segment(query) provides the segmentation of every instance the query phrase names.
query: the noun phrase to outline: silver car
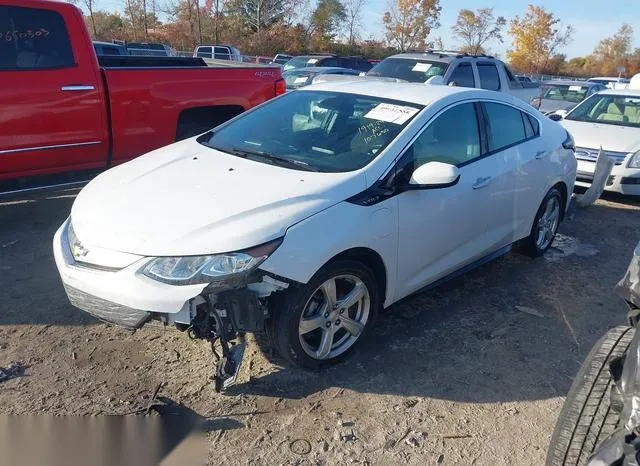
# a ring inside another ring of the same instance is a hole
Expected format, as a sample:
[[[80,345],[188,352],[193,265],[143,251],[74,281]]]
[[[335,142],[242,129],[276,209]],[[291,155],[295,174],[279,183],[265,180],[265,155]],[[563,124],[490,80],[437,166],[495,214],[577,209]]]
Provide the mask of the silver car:
[[[544,114],[553,113],[560,110],[569,111],[578,104],[591,95],[606,89],[604,85],[597,83],[585,81],[555,80],[542,82],[540,97],[532,100],[531,104]]]

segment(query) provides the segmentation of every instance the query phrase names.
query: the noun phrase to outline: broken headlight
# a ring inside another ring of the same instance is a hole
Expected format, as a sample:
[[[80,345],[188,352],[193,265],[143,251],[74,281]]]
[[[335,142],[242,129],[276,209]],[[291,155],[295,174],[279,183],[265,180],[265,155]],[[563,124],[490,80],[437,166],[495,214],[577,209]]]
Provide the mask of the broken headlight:
[[[278,239],[256,247],[237,252],[200,256],[172,257],[162,257],[154,258],[143,267],[142,272],[145,276],[161,282],[177,285],[203,284],[222,279],[241,273],[248,272],[258,267],[281,243],[283,239]]]

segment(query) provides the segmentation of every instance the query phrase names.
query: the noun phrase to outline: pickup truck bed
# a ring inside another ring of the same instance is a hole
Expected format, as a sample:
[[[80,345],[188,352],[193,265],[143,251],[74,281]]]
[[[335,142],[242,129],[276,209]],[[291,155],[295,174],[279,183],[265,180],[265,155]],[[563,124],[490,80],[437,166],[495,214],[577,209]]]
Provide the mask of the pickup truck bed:
[[[183,138],[201,133],[285,91],[279,67],[230,66],[226,63],[208,63],[198,58],[158,57],[103,57],[98,61],[81,13],[76,7],[67,3],[38,0],[7,0],[0,5],[0,31],[8,31],[0,42],[0,109],[0,194],[47,188],[86,181],[97,172]]]

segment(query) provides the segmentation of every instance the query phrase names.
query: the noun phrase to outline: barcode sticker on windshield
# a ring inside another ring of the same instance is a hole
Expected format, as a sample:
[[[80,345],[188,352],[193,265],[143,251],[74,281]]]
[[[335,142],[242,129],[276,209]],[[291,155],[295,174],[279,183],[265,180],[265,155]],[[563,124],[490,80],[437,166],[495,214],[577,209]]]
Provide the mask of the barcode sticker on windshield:
[[[314,64],[318,62],[318,59],[312,58],[307,61],[308,64]]]
[[[302,77],[298,77],[294,80],[294,84],[296,84],[305,83],[308,79],[308,77],[304,76]]]
[[[413,68],[412,67],[412,71],[420,72],[424,72],[428,71],[431,67],[432,65],[428,63],[423,63],[417,62]]]
[[[412,107],[381,103],[364,115],[365,118],[392,123],[400,125],[403,124],[416,114],[419,110]]]
[[[581,91],[582,87],[583,86],[574,85],[573,86],[569,86],[568,90],[571,91]]]

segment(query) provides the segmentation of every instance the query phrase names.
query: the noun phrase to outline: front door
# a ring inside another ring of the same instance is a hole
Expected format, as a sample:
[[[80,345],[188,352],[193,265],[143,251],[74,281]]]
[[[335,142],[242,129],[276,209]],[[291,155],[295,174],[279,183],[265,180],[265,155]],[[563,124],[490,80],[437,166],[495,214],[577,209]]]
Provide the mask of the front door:
[[[479,132],[477,105],[472,103],[462,103],[447,109],[430,122],[404,155],[400,163],[409,168],[404,171],[409,173],[422,164],[432,161],[444,162],[458,166],[460,171],[459,181],[453,186],[434,189],[414,190],[404,192],[398,196],[399,243],[398,248],[398,299],[403,297],[490,253],[492,233],[487,218],[487,210],[501,208],[492,204],[492,199],[495,195],[493,180],[498,165],[495,157],[485,155]]]

